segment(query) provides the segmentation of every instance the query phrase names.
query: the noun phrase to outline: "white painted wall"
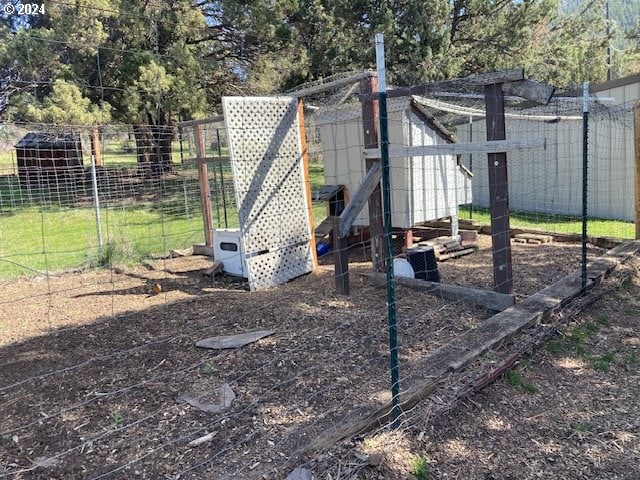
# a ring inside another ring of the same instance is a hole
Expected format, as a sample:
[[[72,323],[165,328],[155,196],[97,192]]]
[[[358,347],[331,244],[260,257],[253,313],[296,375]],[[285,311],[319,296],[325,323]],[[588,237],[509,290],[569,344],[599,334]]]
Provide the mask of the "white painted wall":
[[[393,227],[408,228],[415,224],[457,214],[458,204],[470,203],[471,189],[471,178],[458,167],[456,157],[451,155],[437,155],[439,156],[391,158],[391,189],[392,221]],[[346,107],[330,108],[318,111],[317,124],[319,129],[324,161],[325,183],[335,185],[342,184],[347,186],[350,194],[355,194],[365,175],[365,164],[362,152],[364,148],[363,130],[360,105]],[[388,100],[389,130],[390,146],[409,146],[442,144],[446,142],[411,112],[409,99],[403,98]],[[357,218],[355,225],[368,226],[368,209],[366,205]]]

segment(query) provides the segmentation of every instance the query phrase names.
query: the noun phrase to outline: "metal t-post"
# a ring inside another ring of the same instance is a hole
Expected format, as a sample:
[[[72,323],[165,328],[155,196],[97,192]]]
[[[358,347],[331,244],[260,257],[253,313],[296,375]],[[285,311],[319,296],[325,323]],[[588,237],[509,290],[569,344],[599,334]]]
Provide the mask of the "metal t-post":
[[[399,391],[400,393],[398,359],[397,330],[396,301],[393,262],[392,227],[390,183],[389,147],[388,128],[388,119],[386,103],[387,99],[384,50],[384,36],[379,33],[375,35],[376,51],[376,60],[378,83],[381,159],[381,174],[385,247],[386,247],[387,298],[390,360],[393,426],[398,428],[401,414]]]

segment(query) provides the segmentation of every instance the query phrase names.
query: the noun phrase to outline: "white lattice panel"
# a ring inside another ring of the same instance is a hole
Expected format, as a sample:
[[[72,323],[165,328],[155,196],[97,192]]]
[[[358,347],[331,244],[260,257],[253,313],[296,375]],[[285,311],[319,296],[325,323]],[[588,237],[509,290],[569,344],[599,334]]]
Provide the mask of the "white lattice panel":
[[[311,227],[309,221],[307,199],[305,190],[301,143],[296,98],[223,97],[223,109],[229,144],[232,170],[244,251],[247,259],[250,286],[253,291],[280,284],[313,270],[313,257],[311,249]]]

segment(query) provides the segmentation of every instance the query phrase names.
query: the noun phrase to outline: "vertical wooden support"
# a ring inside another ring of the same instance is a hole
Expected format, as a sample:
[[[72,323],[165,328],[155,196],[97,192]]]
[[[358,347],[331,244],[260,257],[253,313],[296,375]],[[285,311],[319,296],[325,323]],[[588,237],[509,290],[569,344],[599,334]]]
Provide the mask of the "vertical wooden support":
[[[101,145],[100,140],[99,131],[98,127],[93,127],[91,135],[91,145],[92,155],[94,156],[95,166],[103,166],[103,163],[101,153]]]
[[[340,220],[337,216],[332,218],[333,229],[332,230],[332,243],[335,268],[334,278],[336,290],[338,294],[349,295],[350,291],[348,259],[348,239],[345,235],[343,238],[340,234]]]
[[[304,180],[308,210],[308,215],[310,226],[310,235],[311,233],[310,247],[312,251],[313,263],[313,269],[316,270],[318,263],[315,238],[315,232],[312,201],[311,186],[309,170],[309,160],[307,138],[304,123],[304,108],[302,99],[298,98],[298,114],[301,143],[303,167]]]
[[[634,139],[635,161],[635,238],[640,240],[640,102],[637,102],[634,108]]]
[[[207,247],[213,247],[213,231],[212,218],[211,197],[208,178],[208,171],[205,156],[205,150],[203,134],[201,125],[194,126],[194,135],[196,151],[198,170],[200,192],[205,236],[205,243]]]
[[[369,198],[368,206],[373,270],[380,272],[385,271],[385,249],[382,198],[380,183],[378,185]],[[367,149],[379,148],[378,133],[378,100],[367,100],[362,103],[362,111],[364,138],[364,148]],[[378,92],[376,77],[369,77],[361,80],[361,96]],[[370,168],[373,162],[379,162],[379,159],[367,159],[366,164],[367,171]]]
[[[488,171],[491,219],[493,264],[494,290],[499,293],[511,294],[513,289],[512,278],[512,267],[510,237],[507,162],[506,152],[488,154]],[[504,95],[501,83],[486,85],[484,90],[486,111],[486,117],[487,141],[506,140],[504,108]]]

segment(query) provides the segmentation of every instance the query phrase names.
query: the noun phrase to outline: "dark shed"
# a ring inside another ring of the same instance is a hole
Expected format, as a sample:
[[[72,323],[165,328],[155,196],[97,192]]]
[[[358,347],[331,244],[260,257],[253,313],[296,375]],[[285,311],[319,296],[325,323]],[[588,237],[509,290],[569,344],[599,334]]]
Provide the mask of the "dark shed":
[[[58,133],[30,132],[21,139],[16,145],[18,173],[21,187],[62,186],[71,186],[84,177],[81,141],[79,133]]]

